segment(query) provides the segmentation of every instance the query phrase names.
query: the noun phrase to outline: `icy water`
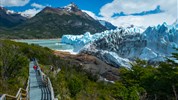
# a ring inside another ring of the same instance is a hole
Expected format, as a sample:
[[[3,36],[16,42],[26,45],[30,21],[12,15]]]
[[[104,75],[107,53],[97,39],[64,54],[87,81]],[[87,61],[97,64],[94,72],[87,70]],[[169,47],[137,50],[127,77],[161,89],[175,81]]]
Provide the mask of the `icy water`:
[[[35,40],[31,40],[27,39],[29,40],[16,40],[14,41],[20,42],[24,42],[30,44],[37,44],[44,47],[47,47],[54,50],[65,51],[69,51],[67,52],[73,51],[73,46],[66,44],[60,43],[60,39],[45,39]]]

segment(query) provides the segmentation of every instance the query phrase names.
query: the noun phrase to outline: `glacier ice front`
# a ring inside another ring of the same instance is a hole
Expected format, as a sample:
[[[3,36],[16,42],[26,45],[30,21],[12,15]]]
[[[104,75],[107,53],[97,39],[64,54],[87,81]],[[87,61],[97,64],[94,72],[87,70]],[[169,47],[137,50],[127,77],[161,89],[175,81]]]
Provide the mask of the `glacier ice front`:
[[[135,60],[133,59],[139,58],[144,60],[159,61],[163,61],[164,57],[171,56],[171,53],[176,52],[174,48],[178,48],[178,33],[177,24],[169,25],[165,23],[164,24],[153,27],[149,27],[145,30],[142,29],[134,26],[123,28],[123,27],[115,29],[116,30],[105,31],[101,33],[91,34],[87,32],[83,35],[64,35],[62,38],[61,42],[73,45],[74,47],[74,51],[76,52],[87,53],[93,55],[110,64],[116,67],[121,66],[125,66],[129,67],[129,62]]]
[[[128,33],[132,34],[139,33],[143,32],[143,29],[135,27],[132,27],[128,28],[118,28],[114,30],[107,30],[103,32],[100,33],[90,34],[90,32],[83,33],[85,34],[83,35],[63,35],[61,41],[63,43],[69,44],[74,46],[74,52],[78,52],[86,45],[95,41],[103,38],[108,36],[109,35],[113,33],[119,32],[123,29]]]
[[[92,35],[91,36],[90,32],[83,33],[85,34],[83,35],[63,35],[61,41],[63,43],[69,44],[74,46],[74,52],[79,52],[83,47],[89,43],[94,42],[94,41],[102,38],[112,33],[113,32],[107,31],[105,31],[101,33],[96,33]]]

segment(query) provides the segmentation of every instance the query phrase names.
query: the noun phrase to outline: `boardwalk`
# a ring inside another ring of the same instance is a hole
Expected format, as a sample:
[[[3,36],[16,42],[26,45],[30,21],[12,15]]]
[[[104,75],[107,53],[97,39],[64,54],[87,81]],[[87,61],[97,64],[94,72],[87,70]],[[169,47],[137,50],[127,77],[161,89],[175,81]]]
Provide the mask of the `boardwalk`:
[[[19,89],[19,90],[16,95],[16,96],[11,95],[7,94],[3,94],[1,95],[0,93],[0,100],[59,100],[56,98],[54,98],[54,93],[52,85],[50,80],[49,77],[47,77],[41,70],[39,66],[38,69],[39,67],[38,75],[33,68],[34,65],[37,65],[38,67],[38,63],[35,59],[35,61],[31,61],[29,65],[29,79],[26,89],[20,88]]]
[[[29,90],[30,88],[30,94],[29,92],[30,98],[30,100],[51,100],[51,99],[50,95],[51,96],[49,88],[43,83],[41,78],[40,75],[37,75],[33,68],[34,64],[33,62],[30,62],[29,68],[30,82],[30,86]]]

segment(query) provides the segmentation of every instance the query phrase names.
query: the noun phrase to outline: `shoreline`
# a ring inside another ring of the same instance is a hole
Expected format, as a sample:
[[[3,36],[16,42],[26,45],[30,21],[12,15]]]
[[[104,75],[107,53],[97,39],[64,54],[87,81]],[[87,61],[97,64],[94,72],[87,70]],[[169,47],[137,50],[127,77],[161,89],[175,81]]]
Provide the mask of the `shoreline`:
[[[49,39],[9,39],[14,41],[15,40],[15,41],[18,40],[16,41],[21,40],[61,40],[61,38],[51,38]]]
[[[72,55],[78,55],[79,53],[78,52],[74,52],[71,50],[52,50],[55,51],[64,53],[68,53]]]
[[[55,40],[59,41],[62,39],[60,38],[53,38],[49,39],[10,39],[13,41],[26,43],[28,42],[22,42],[27,40],[28,41],[38,41],[42,40],[40,41],[47,40]],[[60,52],[66,54],[75,55],[79,54],[77,52],[73,52],[73,49],[63,50],[58,50],[47,47],[50,49],[54,51],[55,52]],[[39,46],[41,46],[40,44]],[[37,44],[38,44],[38,43],[37,42]],[[61,44],[62,44],[62,43],[61,42]],[[43,47],[43,46],[42,45],[42,47]]]

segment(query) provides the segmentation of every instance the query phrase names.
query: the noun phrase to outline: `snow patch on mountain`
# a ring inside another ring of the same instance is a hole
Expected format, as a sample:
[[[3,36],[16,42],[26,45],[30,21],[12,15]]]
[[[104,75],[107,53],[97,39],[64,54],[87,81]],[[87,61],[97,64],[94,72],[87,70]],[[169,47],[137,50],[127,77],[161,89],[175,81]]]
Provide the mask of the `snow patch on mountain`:
[[[14,11],[10,10],[6,10],[6,14],[16,14]]]
[[[63,7],[63,9],[64,9],[69,12],[76,11],[80,10],[79,9],[76,4],[72,3],[71,3],[68,5]]]

